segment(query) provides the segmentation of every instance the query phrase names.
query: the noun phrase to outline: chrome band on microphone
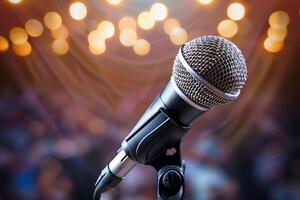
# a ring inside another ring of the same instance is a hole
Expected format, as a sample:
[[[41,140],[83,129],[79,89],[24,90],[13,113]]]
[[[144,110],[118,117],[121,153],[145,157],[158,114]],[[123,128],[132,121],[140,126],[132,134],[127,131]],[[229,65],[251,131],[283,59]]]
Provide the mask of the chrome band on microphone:
[[[182,92],[175,82],[174,78],[173,77],[172,75],[171,78],[171,82],[172,86],[177,94],[187,103],[197,109],[203,111],[207,111],[210,110],[206,108],[199,105],[195,103]]]

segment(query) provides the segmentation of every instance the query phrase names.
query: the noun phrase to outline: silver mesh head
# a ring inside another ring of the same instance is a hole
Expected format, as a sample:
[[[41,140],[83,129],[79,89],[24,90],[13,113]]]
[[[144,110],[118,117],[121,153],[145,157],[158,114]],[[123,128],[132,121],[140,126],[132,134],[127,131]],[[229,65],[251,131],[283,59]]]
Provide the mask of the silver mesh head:
[[[209,109],[223,105],[238,97],[240,90],[244,86],[247,76],[247,71],[244,57],[239,49],[231,42],[221,37],[215,36],[204,36],[195,39],[187,43],[181,48],[181,52],[176,57],[173,68],[173,79],[178,87],[188,98],[201,107]],[[190,71],[185,67],[189,66]],[[184,65],[184,60],[187,65]],[[204,81],[199,80],[202,78]]]

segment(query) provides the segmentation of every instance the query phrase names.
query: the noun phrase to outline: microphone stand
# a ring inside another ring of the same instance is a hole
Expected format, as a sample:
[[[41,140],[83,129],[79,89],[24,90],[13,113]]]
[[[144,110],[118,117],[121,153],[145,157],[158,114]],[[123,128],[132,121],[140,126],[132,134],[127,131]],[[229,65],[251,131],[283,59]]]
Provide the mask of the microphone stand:
[[[185,163],[181,160],[180,149],[180,141],[173,148],[169,149],[163,154],[150,163],[148,164],[156,169],[157,173],[157,200],[183,200],[184,192],[184,181]]]

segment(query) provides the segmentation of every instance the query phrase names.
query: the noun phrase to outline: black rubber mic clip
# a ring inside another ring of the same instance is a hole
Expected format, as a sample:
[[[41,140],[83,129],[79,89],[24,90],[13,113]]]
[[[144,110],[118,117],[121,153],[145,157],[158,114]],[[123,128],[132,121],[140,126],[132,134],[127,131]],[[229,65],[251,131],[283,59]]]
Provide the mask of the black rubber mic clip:
[[[167,150],[165,153],[161,155],[152,162],[148,164],[155,168],[157,172],[157,200],[183,200],[184,194],[184,180],[185,166],[185,162],[181,160],[180,147],[180,142],[172,148]]]

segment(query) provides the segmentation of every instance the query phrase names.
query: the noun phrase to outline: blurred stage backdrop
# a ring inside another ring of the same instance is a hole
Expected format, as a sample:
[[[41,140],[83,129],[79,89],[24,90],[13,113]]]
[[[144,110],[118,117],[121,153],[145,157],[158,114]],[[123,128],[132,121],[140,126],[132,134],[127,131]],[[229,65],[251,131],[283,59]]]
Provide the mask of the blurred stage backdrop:
[[[182,143],[183,156],[187,163],[186,176],[186,199],[199,200],[234,199],[251,199],[293,200],[300,199],[300,156],[299,123],[300,117],[299,100],[300,0],[243,0],[239,1],[227,0],[85,0],[78,1],[63,0],[1,0],[0,5],[0,175],[0,200],[87,200],[91,198],[95,181],[101,169],[115,154],[122,140],[126,136],[150,103],[170,78],[173,61],[181,44],[196,37],[209,34],[221,35],[236,43],[245,56],[248,67],[248,82],[238,101],[206,113],[194,122],[192,131],[187,134]],[[156,176],[154,170],[145,166],[139,166],[132,171],[117,189],[105,195],[102,199],[139,200],[155,199]]]

